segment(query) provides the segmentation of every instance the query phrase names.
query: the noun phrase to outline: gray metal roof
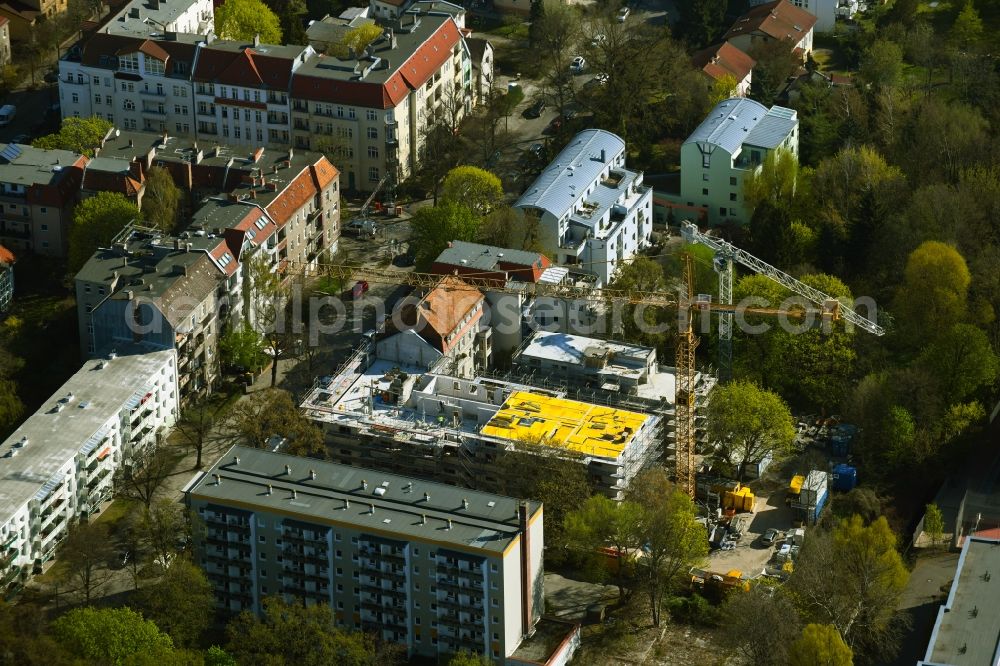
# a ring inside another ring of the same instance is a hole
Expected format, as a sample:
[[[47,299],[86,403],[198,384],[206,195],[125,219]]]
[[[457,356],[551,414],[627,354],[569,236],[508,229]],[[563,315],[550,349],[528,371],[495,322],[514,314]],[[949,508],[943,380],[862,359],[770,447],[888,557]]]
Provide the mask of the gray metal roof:
[[[767,113],[748,134],[744,141],[745,144],[771,149],[777,148],[798,124],[796,111],[782,107],[774,106]]]
[[[121,8],[116,17],[104,25],[110,33],[157,37],[164,33],[164,26],[169,26],[190,8],[193,3],[187,0],[177,0],[153,2],[149,0],[133,0]],[[207,30],[209,24],[206,20],[199,23],[199,29]]]
[[[539,253],[498,247],[462,241],[452,241],[450,246],[437,257],[436,262],[454,266],[462,266],[487,271],[499,270],[495,267],[501,262],[528,267],[539,265],[542,257]]]
[[[1000,663],[1000,607],[997,603],[1000,593],[1000,540],[969,536],[964,545],[947,601],[940,609],[922,665],[936,664],[956,666],[994,664]],[[998,576],[996,584],[992,580],[992,576]]]
[[[88,171],[98,171],[119,174],[129,174],[130,162],[124,159],[113,157],[93,157],[88,163],[84,169]]]
[[[7,438],[0,446],[0,524],[6,523],[23,505],[41,491],[59,469],[88,445],[93,449],[103,436],[102,428],[134,396],[142,397],[152,386],[151,378],[175,356],[172,350],[151,351],[139,345],[118,346],[119,355],[99,369],[101,360],[89,360]],[[15,455],[8,457],[10,451],[16,451]]]
[[[44,185],[55,183],[62,179],[64,168],[72,166],[81,156],[70,151],[57,149],[45,150],[22,144],[0,144],[5,154],[14,155],[13,159],[0,155],[0,181],[27,186],[35,184]],[[16,150],[9,147],[16,146]]]
[[[589,129],[578,133],[526,190],[513,206],[517,208],[540,208],[559,218],[573,208],[576,202],[583,197],[587,189],[613,160],[625,150],[624,140],[614,134],[601,129]]]
[[[237,445],[224,454],[188,491],[190,498],[211,503],[258,507],[261,511],[328,524],[346,524],[357,530],[396,534],[405,539],[442,542],[501,554],[518,533],[518,499],[373,470],[261,450]],[[529,514],[533,515],[542,508],[539,502],[529,502]],[[216,483],[215,474],[221,475],[221,483]],[[463,500],[467,500],[468,508],[463,508]],[[286,464],[292,472],[286,475]],[[266,494],[270,485],[273,493]]]
[[[731,154],[737,153],[746,141],[751,132],[768,113],[768,109],[758,102],[745,98],[731,98],[718,103],[703,121],[688,138],[685,143],[700,143],[718,146]]]

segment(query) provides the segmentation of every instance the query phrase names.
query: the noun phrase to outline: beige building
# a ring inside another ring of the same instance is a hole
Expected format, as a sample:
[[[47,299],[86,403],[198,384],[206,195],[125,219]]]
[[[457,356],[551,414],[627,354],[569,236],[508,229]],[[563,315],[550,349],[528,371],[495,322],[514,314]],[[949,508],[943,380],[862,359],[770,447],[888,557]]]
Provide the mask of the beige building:
[[[83,167],[86,163],[85,156],[62,150],[43,150],[20,144],[8,144],[0,150],[0,240],[14,251],[29,251],[50,256],[66,256],[68,248],[68,235],[74,206],[78,199]]]
[[[31,37],[31,32],[39,22],[53,19],[66,11],[67,7],[67,0],[4,0],[0,5],[0,16],[8,18],[11,38],[18,41],[29,41]]]
[[[11,48],[10,25],[10,20],[5,16],[0,16],[0,66],[8,66],[11,62]]]

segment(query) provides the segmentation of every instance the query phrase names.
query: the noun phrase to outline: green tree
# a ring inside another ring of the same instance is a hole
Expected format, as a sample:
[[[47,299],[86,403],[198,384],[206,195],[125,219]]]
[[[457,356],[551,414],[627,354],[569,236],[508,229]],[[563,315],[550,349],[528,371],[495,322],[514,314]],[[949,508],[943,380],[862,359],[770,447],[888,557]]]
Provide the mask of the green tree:
[[[997,377],[1000,365],[985,333],[980,329],[969,324],[955,324],[931,343],[923,352],[918,362],[930,371],[939,381],[942,388],[942,393],[948,403],[960,402],[983,386],[993,383]]]
[[[89,157],[93,155],[94,149],[101,145],[104,138],[113,127],[112,123],[97,116],[87,118],[69,117],[63,119],[59,132],[34,139],[32,145],[38,148],[50,150],[57,149],[66,150],[85,155]]]
[[[942,512],[936,503],[928,503],[925,508],[924,522],[923,531],[927,534],[931,541],[932,546],[937,545],[942,539],[944,528],[944,524]]]
[[[464,205],[480,216],[488,214],[497,207],[503,198],[503,191],[500,179],[492,173],[474,166],[459,166],[450,170],[445,177],[442,186],[442,196],[444,200],[459,205]]]
[[[164,167],[151,167],[147,173],[144,192],[141,206],[144,217],[150,225],[168,233],[172,231],[177,224],[182,195],[181,191],[175,184],[170,174]]]
[[[220,38],[225,39],[251,41],[258,34],[262,43],[271,44],[282,44],[282,34],[280,21],[273,11],[261,0],[229,0],[215,9],[215,28]]]
[[[634,341],[663,350],[666,346],[671,316],[664,308],[641,305],[625,305],[621,320],[623,328],[622,338]],[[666,291],[670,288],[662,265],[655,260],[644,256],[637,256],[632,261],[620,263],[610,285],[616,289],[640,291]],[[614,335],[616,331],[608,331],[609,335]]]
[[[426,271],[441,252],[454,240],[474,241],[479,232],[479,222],[472,210],[466,206],[452,201],[443,201],[439,206],[418,208],[411,221],[412,234],[411,246],[415,248],[415,260],[417,269]]]
[[[903,63],[903,50],[897,43],[887,40],[879,40],[863,51],[859,76],[877,92],[898,85],[902,75]]]
[[[59,559],[62,564],[62,578],[75,592],[84,604],[90,604],[94,597],[100,595],[111,579],[111,573],[108,569],[108,564],[115,554],[110,543],[107,525],[103,523],[84,523],[71,526],[69,533],[59,550]]]
[[[601,549],[612,549],[616,563],[609,567],[612,580],[619,590],[619,599],[623,601],[632,584],[632,561],[636,551],[642,544],[642,533],[643,507],[631,501],[616,502],[602,495],[596,495],[587,499],[580,507],[566,516],[565,529],[569,542],[584,553],[588,557],[598,559],[604,564]]]
[[[272,388],[255,392],[235,405],[221,422],[222,428],[233,442],[256,448],[264,448],[271,436],[278,435],[289,439],[287,451],[297,455],[315,455],[323,451],[323,433],[300,412],[287,391]]]
[[[28,603],[25,598],[15,605],[6,602],[0,599],[0,661],[6,664],[60,666],[76,666],[78,661],[69,656],[48,630],[48,624],[42,604]]]
[[[762,203],[767,202],[778,208],[790,209],[793,205],[798,177],[798,162],[796,157],[791,151],[780,148],[768,153],[759,170],[749,172],[744,179],[743,194],[745,204],[748,209],[752,210]]]
[[[724,24],[727,5],[726,0],[691,0],[677,4],[680,15],[677,27],[677,36],[689,40],[693,47],[703,47],[712,43],[721,32]]]
[[[141,614],[127,607],[97,609],[88,607],[71,610],[52,623],[52,631],[59,642],[73,655],[99,663],[119,665],[127,663],[135,655],[170,655],[173,651],[173,643],[169,636],[161,632],[152,621],[145,620]]]
[[[214,598],[211,585],[202,570],[186,558],[178,557],[167,569],[162,578],[155,584],[140,591],[140,604],[147,618],[155,622],[163,632],[170,636],[176,646],[189,647],[196,645],[200,637],[211,623],[214,611]]]
[[[720,78],[713,81],[710,89],[707,106],[709,111],[719,103],[735,96],[738,84],[739,83],[733,75],[727,73]]]
[[[725,461],[735,466],[741,480],[745,465],[759,462],[769,455],[779,458],[790,449],[795,437],[794,423],[787,406],[778,395],[751,382],[735,381],[717,389],[708,408],[707,430],[712,439],[720,443],[719,452]]]
[[[961,51],[968,51],[977,49],[983,42],[984,30],[983,22],[978,13],[972,0],[966,0],[956,18],[948,34],[948,43],[951,48]]]
[[[213,645],[206,650],[204,658],[204,662],[205,666],[238,666],[237,662],[230,654],[220,647]]]
[[[161,569],[168,571],[177,552],[178,539],[188,536],[190,532],[183,506],[177,502],[167,499],[159,499],[154,503],[143,513],[139,527],[139,535],[147,551],[151,553]]]
[[[805,618],[812,623],[833,625],[857,657],[863,656],[869,661],[887,661],[898,645],[899,636],[896,621],[896,606],[910,576],[897,549],[897,540],[883,515],[867,526],[859,516],[840,521],[831,534],[816,530],[805,542],[789,582],[789,586]]]
[[[267,4],[278,18],[282,36],[285,44],[299,44],[308,43],[303,20],[308,13],[308,9],[305,0],[268,0]],[[282,42],[273,42],[277,44]]]
[[[708,536],[704,525],[698,522],[696,508],[691,498],[671,483],[663,467],[654,467],[643,472],[632,481],[628,499],[641,508],[638,532],[642,548],[642,556],[638,558],[637,572],[649,598],[653,626],[659,626],[664,595],[677,587],[683,575],[708,556]]]
[[[490,666],[495,662],[480,654],[462,650],[451,657],[447,663],[447,666]]]
[[[845,644],[836,627],[830,624],[810,624],[804,627],[801,637],[792,644],[789,651],[789,666],[853,666],[853,654],[851,648]]]
[[[517,211],[507,206],[500,206],[485,216],[482,221],[479,232],[478,241],[485,244],[503,248],[508,248],[549,254],[542,239],[542,231],[539,224],[538,215],[532,212]]]
[[[806,224],[794,220],[788,208],[776,206],[766,201],[755,206],[750,223],[745,230],[747,237],[741,244],[750,253],[771,264],[789,269],[807,263],[816,252],[817,238],[815,230]]]
[[[975,168],[991,166],[992,155],[989,150],[990,124],[978,108],[955,100],[944,100],[934,96],[927,96],[919,102],[911,112],[900,133],[896,148],[898,154],[897,161],[905,167],[908,180],[917,185],[925,185],[942,181],[955,182],[959,180],[963,171]]]
[[[912,348],[920,346],[928,337],[948,331],[965,318],[968,310],[968,291],[971,281],[971,275],[963,257],[953,246],[935,241],[926,241],[909,255],[904,272],[904,281],[897,291],[894,304],[899,334],[903,341]]]
[[[157,447],[153,449],[148,449],[135,457],[130,466],[120,466],[115,473],[115,492],[117,496],[141,502],[146,510],[151,506],[154,496],[169,474],[173,471],[176,461],[172,452],[167,447]]]
[[[235,369],[239,368],[254,371],[262,367],[266,361],[267,357],[263,350],[263,338],[246,319],[225,333],[219,340],[219,346],[224,364],[230,369]]]
[[[382,28],[373,22],[371,23],[365,23],[351,29],[346,32],[334,50],[335,55],[347,58],[352,50],[356,58],[363,55],[365,48],[381,36],[382,32]]]
[[[266,597],[262,602],[261,618],[249,611],[244,611],[227,625],[228,651],[239,664],[300,664],[304,666],[326,666],[330,664],[341,666],[376,666],[376,654],[373,640],[369,635],[338,629],[333,611],[328,605],[319,604],[306,607],[298,603],[287,604],[279,597]]]
[[[86,198],[77,205],[74,211],[73,221],[69,234],[69,268],[72,273],[78,272],[99,247],[109,247],[112,240],[128,223],[141,218],[138,207],[121,194],[108,192],[99,192],[94,196]]]

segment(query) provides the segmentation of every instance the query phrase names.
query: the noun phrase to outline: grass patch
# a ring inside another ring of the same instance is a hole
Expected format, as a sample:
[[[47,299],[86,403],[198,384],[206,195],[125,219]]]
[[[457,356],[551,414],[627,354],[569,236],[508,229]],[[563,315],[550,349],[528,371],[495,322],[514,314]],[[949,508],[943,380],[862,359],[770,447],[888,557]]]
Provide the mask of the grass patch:
[[[513,40],[528,40],[529,34],[529,23],[519,21],[517,22],[504,22],[497,26],[485,30],[486,34],[502,37]]]
[[[138,502],[124,498],[117,498],[100,515],[94,522],[98,524],[102,523],[108,525],[109,529],[113,530],[116,525],[136,508]]]

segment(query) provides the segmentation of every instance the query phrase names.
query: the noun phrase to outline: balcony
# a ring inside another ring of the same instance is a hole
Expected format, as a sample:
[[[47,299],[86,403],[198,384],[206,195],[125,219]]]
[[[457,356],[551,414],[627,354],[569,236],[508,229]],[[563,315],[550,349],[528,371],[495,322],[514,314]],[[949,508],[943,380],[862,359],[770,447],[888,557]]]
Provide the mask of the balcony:
[[[269,113],[267,117],[267,122],[270,124],[276,124],[287,125],[289,119],[288,115],[283,113],[279,114],[275,113]]]
[[[267,98],[267,103],[269,104],[288,105],[288,100],[287,95],[283,94],[279,94],[274,92],[269,92]]]
[[[216,112],[214,105],[207,107],[198,107],[197,111],[197,115],[202,116],[210,117],[215,118]]]
[[[308,121],[305,121],[300,119],[296,119],[294,123],[294,129],[298,130],[309,131],[310,129]]]
[[[153,115],[159,117],[164,117],[167,115],[165,109],[155,108],[151,108],[144,106],[140,112],[144,115]]]
[[[163,89],[157,90],[144,89],[139,91],[139,95],[150,96],[160,98],[165,98],[166,95]]]
[[[30,239],[32,234],[28,229],[16,229],[9,225],[3,222],[0,222],[0,236],[4,237],[13,238]]]

